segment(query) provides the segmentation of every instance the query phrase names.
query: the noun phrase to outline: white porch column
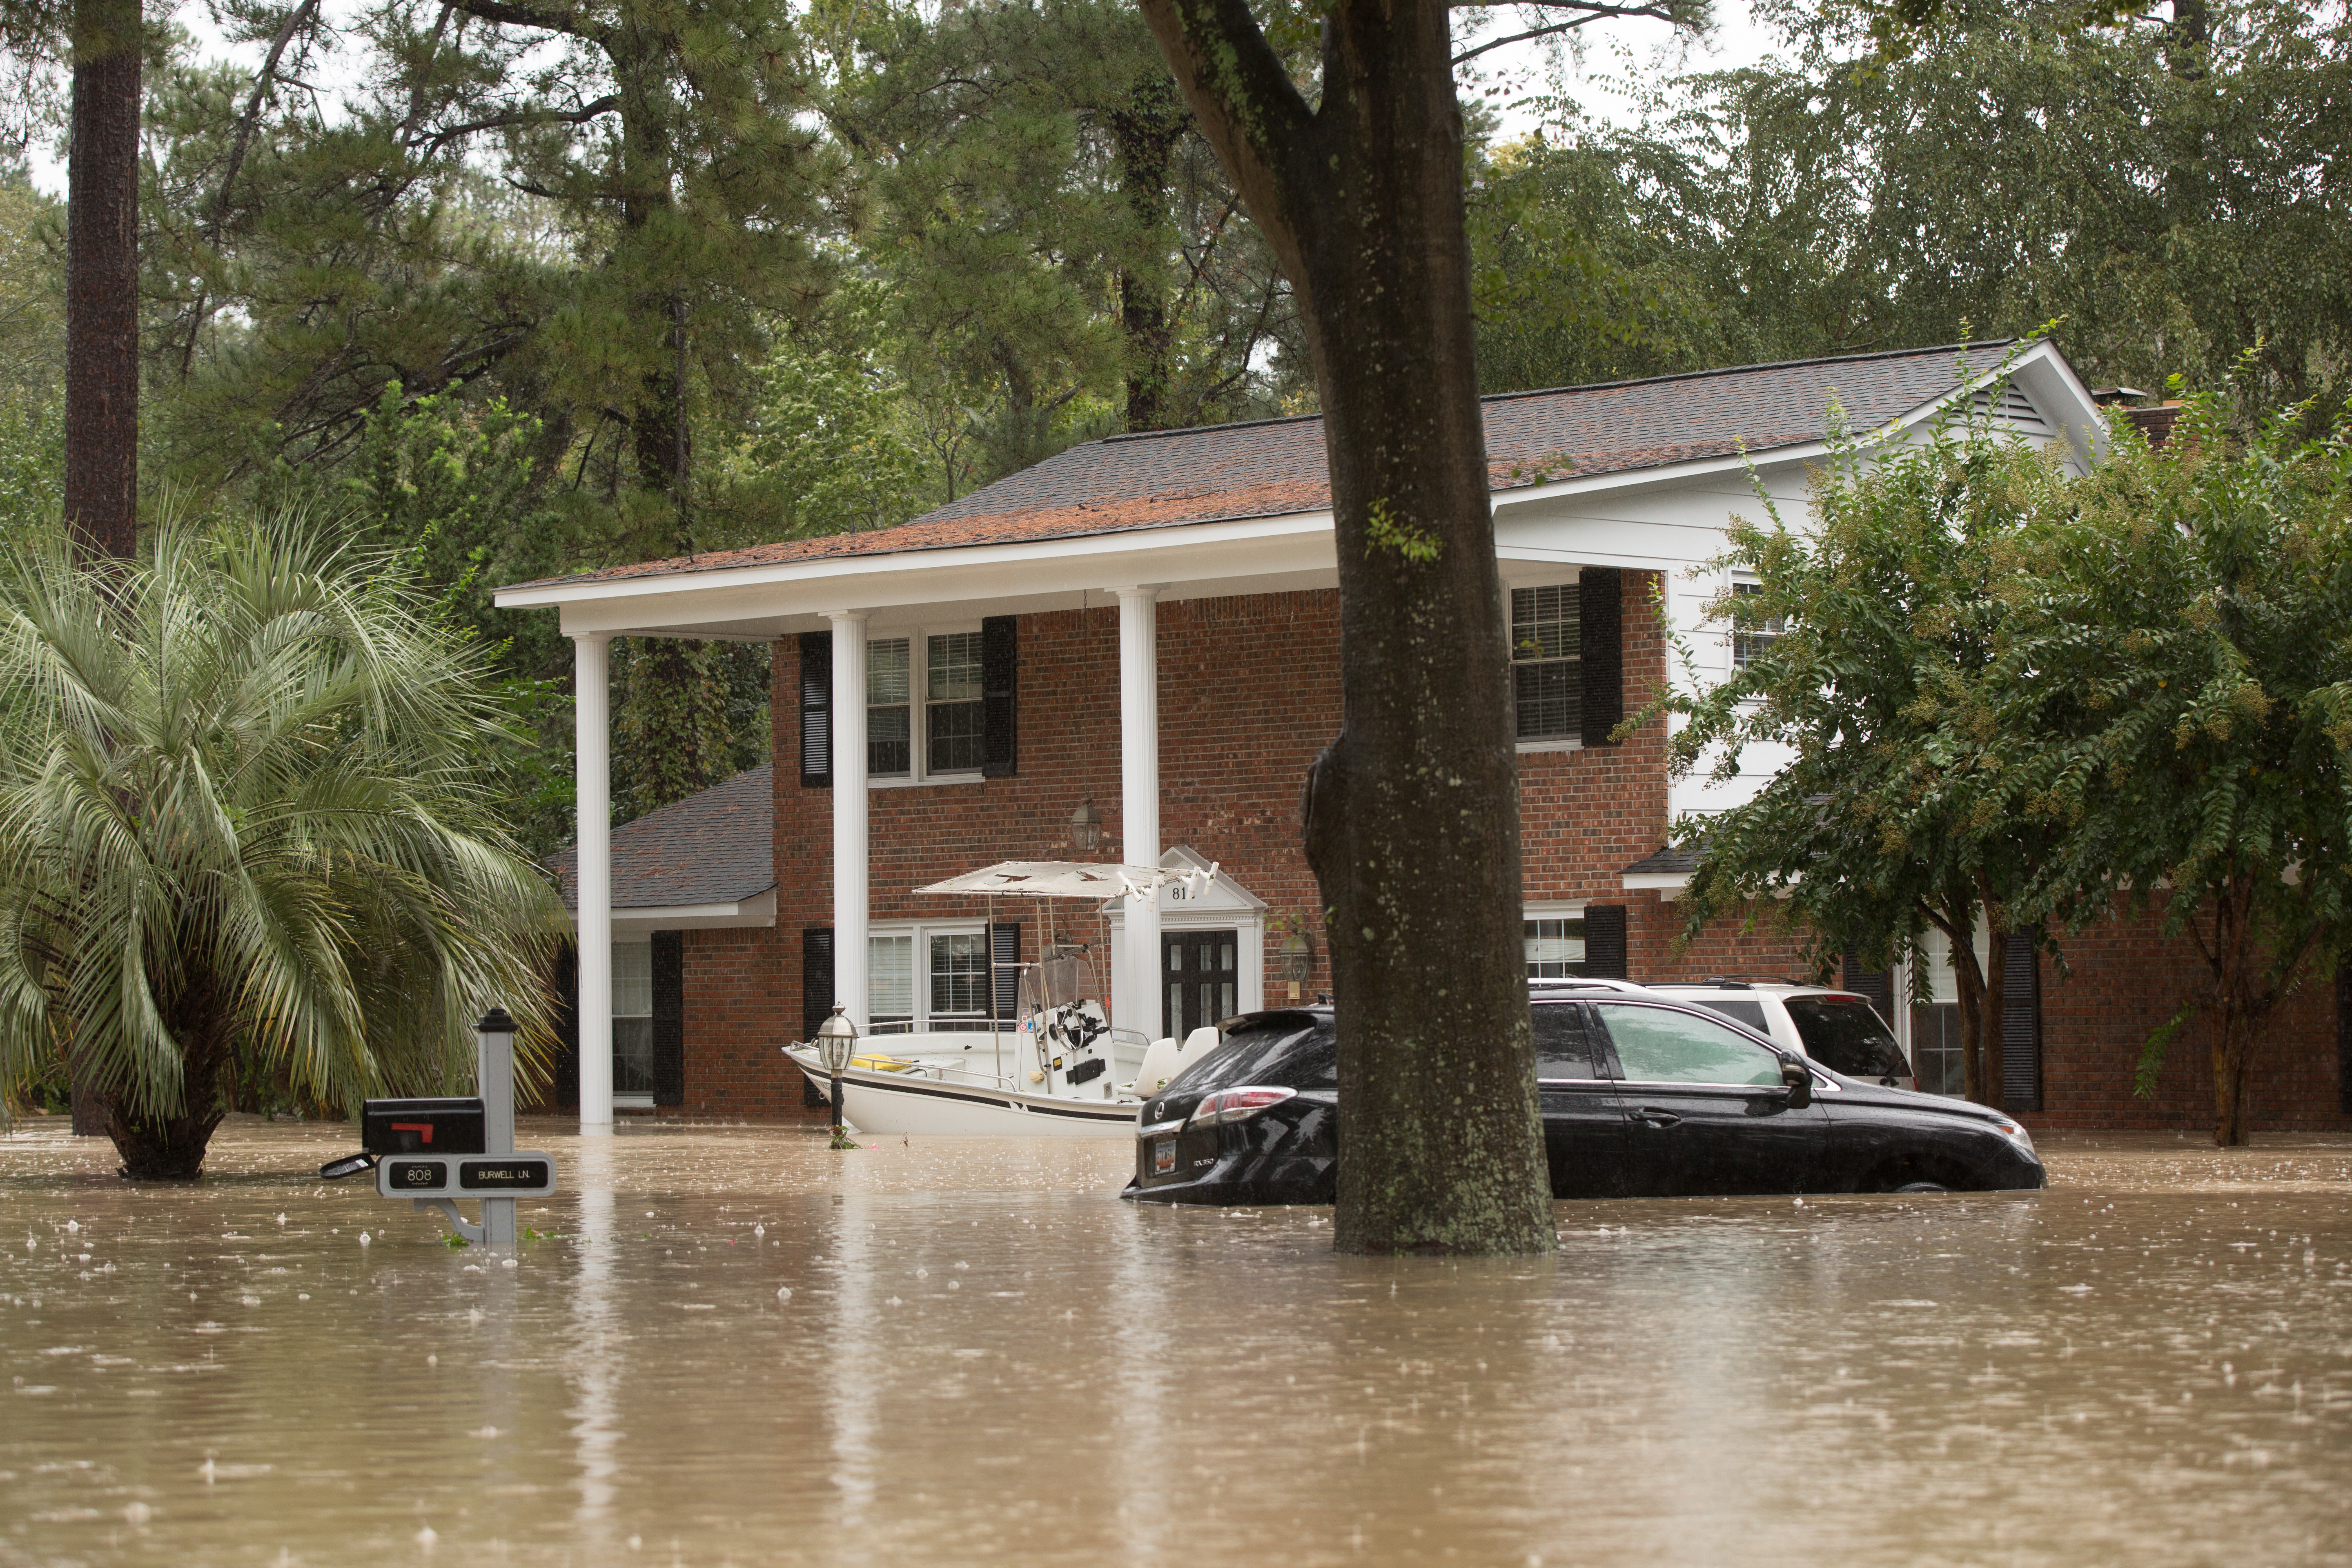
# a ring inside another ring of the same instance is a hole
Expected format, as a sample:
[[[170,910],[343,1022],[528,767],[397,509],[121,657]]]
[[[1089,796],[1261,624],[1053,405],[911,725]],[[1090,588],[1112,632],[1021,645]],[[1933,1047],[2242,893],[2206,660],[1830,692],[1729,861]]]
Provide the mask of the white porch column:
[[[866,693],[866,616],[859,612],[828,613],[832,629],[831,766],[833,824],[834,969],[835,999],[862,1034],[871,1023],[868,993],[868,819]]]
[[[600,633],[575,637],[576,930],[578,962],[578,1069],[580,1124],[583,1134],[609,1133],[613,1127],[612,927],[610,851],[609,637]]]
[[[1156,597],[1162,584],[1119,587],[1122,859],[1126,864],[1155,868],[1160,853],[1156,649]],[[1153,1039],[1164,1033],[1160,914],[1156,898],[1129,899],[1125,911],[1126,973],[1118,976],[1114,999],[1118,1024]]]

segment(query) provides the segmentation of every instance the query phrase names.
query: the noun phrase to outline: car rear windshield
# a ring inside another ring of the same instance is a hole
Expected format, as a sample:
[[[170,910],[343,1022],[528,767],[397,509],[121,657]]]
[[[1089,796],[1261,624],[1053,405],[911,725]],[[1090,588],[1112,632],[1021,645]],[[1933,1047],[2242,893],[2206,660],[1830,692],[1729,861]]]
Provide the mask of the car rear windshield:
[[[1908,1074],[1909,1068],[1890,1031],[1868,1003],[1856,997],[1789,996],[1784,1003],[1810,1057],[1834,1070],[1850,1076],[1871,1078]]]
[[[1330,1021],[1307,1013],[1277,1013],[1243,1018],[1221,1026],[1225,1037],[1221,1047],[1177,1077],[1167,1090],[1203,1093],[1249,1083],[1299,1089],[1337,1088],[1337,1038]]]

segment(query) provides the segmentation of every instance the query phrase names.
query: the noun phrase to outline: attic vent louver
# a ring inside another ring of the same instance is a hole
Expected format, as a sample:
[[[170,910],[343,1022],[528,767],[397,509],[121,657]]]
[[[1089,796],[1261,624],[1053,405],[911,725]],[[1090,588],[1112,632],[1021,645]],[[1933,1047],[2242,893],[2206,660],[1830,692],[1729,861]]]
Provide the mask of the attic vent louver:
[[[1997,405],[1991,389],[1979,388],[1973,395],[1973,412],[1980,416],[1990,411],[1995,416],[2031,435],[2049,435],[2050,427],[2032,401],[2012,383],[2003,383],[2000,388]]]

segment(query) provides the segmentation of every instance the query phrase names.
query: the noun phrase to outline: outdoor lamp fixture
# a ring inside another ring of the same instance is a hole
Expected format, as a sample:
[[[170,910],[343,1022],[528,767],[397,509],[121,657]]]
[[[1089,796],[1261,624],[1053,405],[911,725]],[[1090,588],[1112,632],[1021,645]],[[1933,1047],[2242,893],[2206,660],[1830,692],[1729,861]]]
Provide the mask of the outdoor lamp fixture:
[[[1101,841],[1102,820],[1090,795],[1075,807],[1068,819],[1069,842],[1076,851],[1089,855],[1097,849]]]
[[[1301,997],[1303,985],[1313,976],[1316,954],[1313,939],[1302,921],[1294,921],[1279,952],[1281,973],[1287,984],[1289,1000],[1296,1001]]]
[[[832,1132],[833,1144],[835,1149],[847,1146],[844,1131],[844,1090],[843,1075],[852,1058],[857,1034],[854,1022],[847,1018],[838,1004],[818,1027],[816,1042],[819,1055],[830,1078]]]

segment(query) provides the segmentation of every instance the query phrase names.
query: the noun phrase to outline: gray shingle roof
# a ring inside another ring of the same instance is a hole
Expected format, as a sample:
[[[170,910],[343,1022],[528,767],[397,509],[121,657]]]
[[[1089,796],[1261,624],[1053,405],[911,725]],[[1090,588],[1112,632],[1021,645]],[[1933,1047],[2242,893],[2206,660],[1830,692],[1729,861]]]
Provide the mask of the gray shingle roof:
[[[1695,868],[1698,854],[1696,847],[1665,847],[1639,860],[1622,868],[1621,875],[1690,874]]]
[[[730,903],[752,898],[776,885],[772,840],[773,807],[772,763],[763,764],[614,829],[611,837],[612,903],[615,910]],[[548,858],[547,865],[559,876],[565,907],[576,909],[576,849],[567,847]]]
[[[1313,512],[1329,506],[1329,487],[1321,419],[1309,416],[1109,437],[1080,444],[897,528],[779,542],[688,558],[627,564],[550,582],[588,582],[677,575],[817,559],[879,555],[1113,533],[1211,521]],[[1637,381],[1502,395],[1483,399],[1491,486],[1498,493],[1561,478],[1629,471],[1801,445],[1824,437],[1834,401],[1853,429],[1866,430],[1914,411],[1955,389],[1962,359],[1972,376],[1995,368],[2011,343],[2005,341],[1734,368]]]

